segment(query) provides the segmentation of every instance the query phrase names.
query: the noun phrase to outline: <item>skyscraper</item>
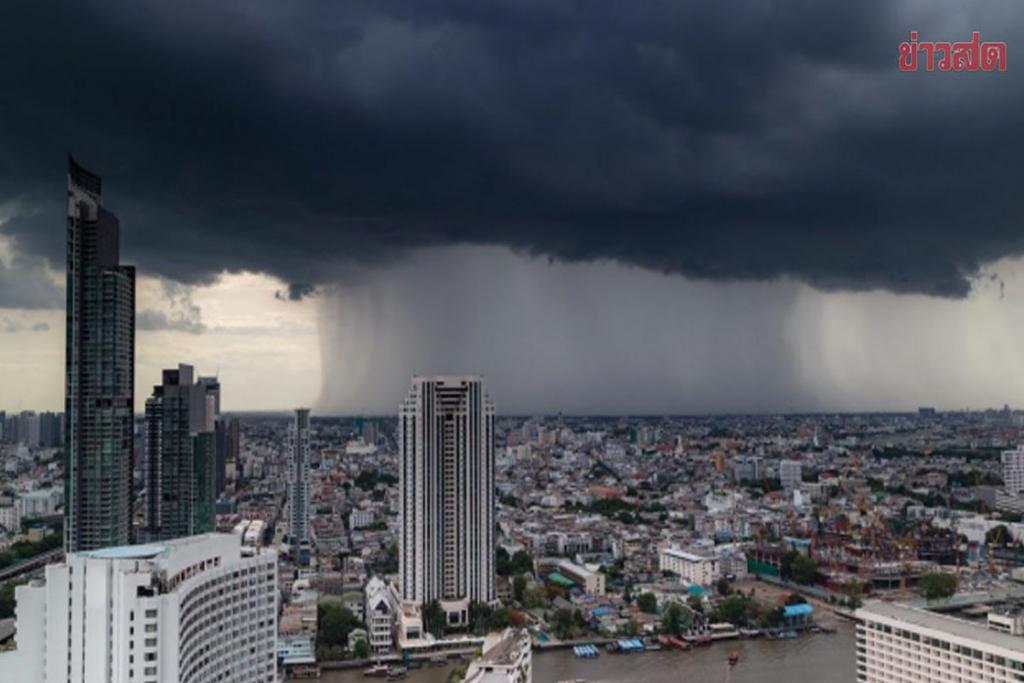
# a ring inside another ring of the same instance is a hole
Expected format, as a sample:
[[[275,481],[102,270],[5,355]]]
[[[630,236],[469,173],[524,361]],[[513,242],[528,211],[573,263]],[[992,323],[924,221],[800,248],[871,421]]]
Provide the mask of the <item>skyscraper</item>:
[[[145,485],[143,538],[148,541],[176,538],[212,531],[214,526],[215,476],[213,424],[212,417],[213,397],[207,394],[205,386],[193,382],[193,367],[181,363],[177,368],[163,371],[162,384],[154,387],[152,395],[146,402],[144,458],[143,474]]]
[[[214,376],[210,377],[198,377],[197,383],[204,386],[207,394],[213,396],[214,400],[213,410],[215,417],[219,416],[221,411],[221,402],[220,398],[221,388],[218,377]]]
[[[473,376],[413,377],[411,392],[400,408],[398,431],[400,454],[400,504],[401,516],[400,579],[402,600],[417,604],[439,600],[449,626],[467,625],[470,601],[491,603],[496,599],[494,540],[495,511],[494,488],[494,405],[485,393],[483,378]]]
[[[81,551],[129,543],[131,534],[134,385],[135,268],[119,264],[119,222],[115,215],[102,208],[102,178],[80,167],[69,156],[67,212],[65,424],[65,548],[69,551]]]
[[[218,496],[224,492],[229,482],[234,482],[237,472],[240,443],[240,428],[238,418],[230,417],[217,417],[215,425],[216,455],[216,492]]]
[[[297,549],[309,542],[310,460],[310,420],[309,409],[296,409],[294,421],[291,427],[291,450],[289,462],[289,488],[288,495],[289,517],[289,537],[293,548]]]

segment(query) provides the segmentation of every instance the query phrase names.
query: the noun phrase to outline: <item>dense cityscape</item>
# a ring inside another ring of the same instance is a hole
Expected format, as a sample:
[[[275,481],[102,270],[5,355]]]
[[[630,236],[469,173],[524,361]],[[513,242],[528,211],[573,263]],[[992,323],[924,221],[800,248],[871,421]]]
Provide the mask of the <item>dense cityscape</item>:
[[[415,376],[395,416],[321,417],[302,407],[290,415],[222,412],[221,381],[184,363],[163,371],[137,417],[133,407],[134,269],[119,263],[117,218],[102,208],[102,179],[69,159],[67,400],[65,413],[0,413],[4,481],[0,509],[0,632],[3,666],[20,680],[211,681],[354,674],[393,679],[437,673],[454,682],[529,682],[544,662],[572,657],[585,666],[607,656],[697,650],[718,651],[727,676],[751,666],[735,643],[818,639],[849,653],[843,677],[876,682],[903,668],[940,667],[966,680],[1016,680],[1024,663],[1024,461],[1024,414],[1010,410],[825,415],[643,416],[501,415],[483,376]]]

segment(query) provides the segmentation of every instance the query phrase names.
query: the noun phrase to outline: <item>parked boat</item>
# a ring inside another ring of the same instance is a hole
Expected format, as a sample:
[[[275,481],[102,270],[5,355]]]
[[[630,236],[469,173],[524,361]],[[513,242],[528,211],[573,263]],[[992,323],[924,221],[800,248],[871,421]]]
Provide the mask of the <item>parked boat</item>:
[[[691,644],[681,638],[673,636],[669,640],[672,645],[678,649],[685,651],[691,650]]]
[[[315,665],[297,665],[292,667],[290,677],[294,679],[315,678],[319,678],[321,674],[319,667]]]
[[[364,676],[371,677],[387,677],[389,668],[387,665],[379,664],[363,670]]]
[[[387,678],[390,680],[400,679],[405,677],[407,673],[407,669],[402,666],[393,666],[387,669]]]

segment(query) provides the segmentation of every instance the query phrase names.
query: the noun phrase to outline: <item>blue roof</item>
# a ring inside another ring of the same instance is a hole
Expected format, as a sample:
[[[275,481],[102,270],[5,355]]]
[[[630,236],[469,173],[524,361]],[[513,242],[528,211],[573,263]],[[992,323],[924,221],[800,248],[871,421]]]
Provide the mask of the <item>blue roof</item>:
[[[788,605],[784,606],[784,616],[788,618],[798,616],[805,616],[810,615],[813,611],[811,604],[803,603],[804,604]]]
[[[132,545],[128,546],[122,546],[110,547],[92,551],[83,552],[82,555],[90,558],[99,559],[117,560],[124,559],[150,559],[166,551],[168,547],[159,545]]]
[[[612,612],[611,608],[606,606],[602,606],[592,609],[591,612],[592,616],[597,617],[606,616]]]
[[[687,592],[691,595],[697,596],[699,597],[704,595],[705,591],[700,585],[696,584],[692,584],[687,588]]]

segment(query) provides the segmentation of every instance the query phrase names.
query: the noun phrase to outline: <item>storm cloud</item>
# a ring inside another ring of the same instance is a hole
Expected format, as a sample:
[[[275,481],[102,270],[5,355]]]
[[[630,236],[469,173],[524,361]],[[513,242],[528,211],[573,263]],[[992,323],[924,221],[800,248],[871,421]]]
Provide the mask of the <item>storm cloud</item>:
[[[62,264],[63,159],[68,149],[104,177],[107,203],[122,218],[124,255],[147,273],[189,284],[210,282],[225,270],[266,272],[293,284],[284,295],[297,299],[317,285],[343,280],[365,265],[385,265],[419,247],[496,244],[570,263],[606,259],[703,280],[767,280],[788,277],[828,291],[869,289],[963,298],[986,262],[1022,252],[1020,182],[1024,94],[1015,56],[1024,27],[1019,2],[933,0],[671,2],[467,1],[325,2],[283,3],[270,0],[89,2],[11,0],[0,12],[0,202],[17,208],[0,229],[26,254]],[[968,40],[971,31],[1009,43],[1009,70],[1003,73],[901,73],[896,69],[897,47],[912,28],[925,40]]]

